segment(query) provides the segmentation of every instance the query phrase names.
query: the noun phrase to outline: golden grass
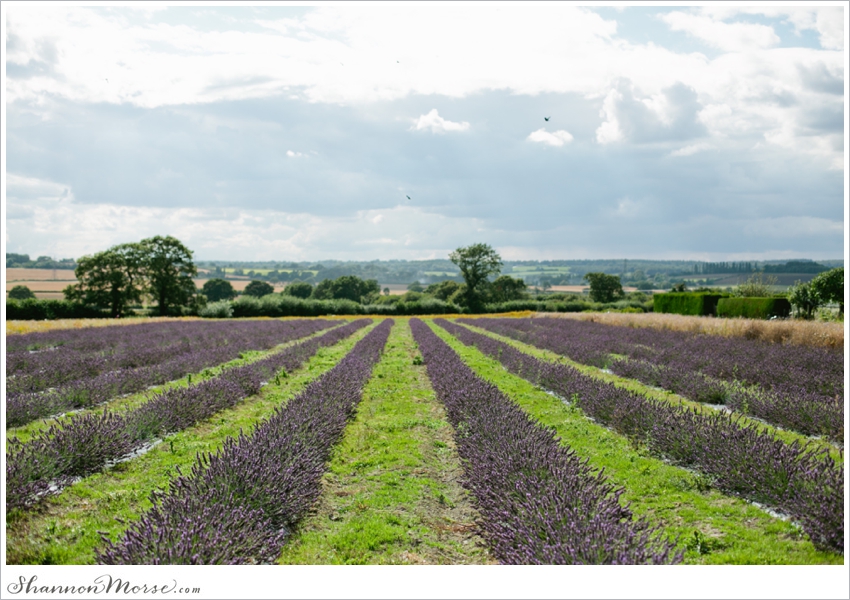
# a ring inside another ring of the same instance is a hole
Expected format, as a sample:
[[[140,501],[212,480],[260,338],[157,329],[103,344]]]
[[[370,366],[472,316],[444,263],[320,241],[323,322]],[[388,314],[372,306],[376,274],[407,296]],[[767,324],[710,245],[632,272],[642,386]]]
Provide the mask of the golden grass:
[[[112,319],[108,318],[96,319],[61,319],[36,321],[38,320],[16,320],[6,321],[6,335],[12,335],[63,329],[99,327],[118,325],[134,325],[159,321],[195,320],[199,317],[142,317],[126,319]]]
[[[754,339],[776,343],[792,344],[840,349],[844,346],[844,323],[796,320],[777,320],[731,319],[656,313],[536,313],[533,317],[545,317],[566,318],[627,327],[645,327]]]

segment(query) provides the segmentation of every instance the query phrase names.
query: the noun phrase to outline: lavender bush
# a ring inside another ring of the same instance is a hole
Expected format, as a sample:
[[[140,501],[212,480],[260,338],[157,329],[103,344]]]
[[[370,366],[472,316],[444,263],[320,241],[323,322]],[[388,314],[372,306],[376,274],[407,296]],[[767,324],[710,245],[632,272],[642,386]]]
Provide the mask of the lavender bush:
[[[56,424],[24,444],[14,439],[9,441],[6,470],[6,509],[29,507],[46,495],[57,493],[74,478],[88,475],[101,469],[111,460],[115,460],[139,448],[152,439],[187,428],[237,403],[260,389],[262,382],[267,381],[281,371],[290,372],[302,365],[321,348],[334,344],[370,323],[370,319],[361,319],[290,347],[254,363],[226,370],[219,376],[185,388],[176,388],[157,395],[141,406],[123,415],[107,412],[102,415],[74,415],[67,422]]]
[[[411,319],[411,326],[438,398],[446,407],[449,419],[455,428],[458,450],[464,466],[464,485],[473,495],[483,518],[480,529],[500,562],[513,564],[661,564],[681,561],[681,553],[674,553],[674,544],[660,538],[657,531],[642,519],[634,519],[628,507],[619,503],[623,489],[616,489],[601,472],[596,472],[573,451],[563,447],[550,431],[536,424],[494,386],[476,376],[445,343],[440,340],[422,321]]]
[[[843,440],[843,354],[832,350],[773,344],[760,341],[641,328],[620,327],[563,319],[462,319],[461,321],[564,355],[583,364],[610,368],[614,373],[669,390],[696,401],[727,404],[731,408],[763,419],[773,424],[809,435],[823,435],[835,440]],[[613,354],[628,360],[618,360]]]
[[[104,536],[104,548],[98,551],[97,558],[101,564],[252,564],[273,562],[293,529],[320,495],[321,479],[333,445],[341,438],[346,424],[354,415],[366,382],[385,345],[392,323],[387,319],[369,333],[342,361],[248,434],[228,439],[217,453],[200,455],[190,473],[172,480],[167,491],[151,495],[153,507],[128,527],[120,540],[114,542]]]
[[[246,321],[221,324],[211,323],[207,331],[199,327],[185,328],[186,323],[177,323],[177,339],[171,339],[168,344],[146,348],[145,344],[154,344],[150,335],[128,336],[121,351],[107,356],[100,354],[77,354],[72,350],[61,349],[34,354],[33,364],[26,363],[28,372],[7,379],[6,427],[15,427],[59,413],[100,404],[120,395],[133,393],[236,358],[245,350],[264,350],[285,342],[307,336],[337,324],[328,320],[298,320],[294,321]],[[62,384],[57,388],[39,392],[44,386]],[[171,333],[160,328],[155,333],[161,337]],[[77,369],[82,377],[67,375]],[[191,334],[198,336],[192,339],[185,337]],[[126,332],[128,327],[115,327]]]
[[[582,374],[568,365],[548,363],[523,353],[505,343],[439,318],[437,323],[463,342],[498,360],[510,371],[573,402],[595,420],[646,445],[653,451],[681,465],[698,469],[711,476],[717,488],[778,508],[797,519],[816,547],[843,553],[844,521],[844,483],[843,460],[837,463],[825,449],[817,451],[799,443],[787,444],[752,426],[743,426],[735,416],[719,412],[708,414],[650,399]]]

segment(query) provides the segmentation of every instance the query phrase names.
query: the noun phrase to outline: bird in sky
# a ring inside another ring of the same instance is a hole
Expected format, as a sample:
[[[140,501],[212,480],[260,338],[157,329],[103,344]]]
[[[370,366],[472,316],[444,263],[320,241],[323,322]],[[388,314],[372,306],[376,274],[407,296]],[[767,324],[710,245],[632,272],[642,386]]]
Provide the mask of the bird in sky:
[[[550,119],[550,117],[544,117],[544,119],[547,123]]]
[[[408,195],[406,195],[406,198],[409,200],[412,198]]]

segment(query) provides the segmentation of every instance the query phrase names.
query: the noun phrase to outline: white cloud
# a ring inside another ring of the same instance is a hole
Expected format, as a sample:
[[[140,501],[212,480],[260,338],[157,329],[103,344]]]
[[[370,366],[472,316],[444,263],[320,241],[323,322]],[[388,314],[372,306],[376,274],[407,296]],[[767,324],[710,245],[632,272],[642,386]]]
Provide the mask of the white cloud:
[[[711,144],[703,142],[699,143],[686,146],[674,151],[669,154],[670,157],[681,157],[690,156],[699,152],[713,148]]]
[[[735,6],[715,4],[706,6],[700,8],[700,13],[716,19],[725,20],[733,18],[740,14],[761,15],[770,18],[781,18],[793,25],[798,36],[802,31],[812,30],[817,32],[821,46],[825,49],[832,50],[843,50],[844,44],[844,27],[846,7],[838,6],[761,6],[757,5],[745,6]]]
[[[727,23],[710,17],[675,11],[661,15],[661,20],[668,24],[672,30],[685,32],[696,37],[713,46],[725,51],[741,51],[770,48],[779,44],[780,38],[771,27],[765,25],[748,23]]]
[[[573,137],[567,130],[559,130],[549,133],[542,128],[530,133],[527,139],[534,142],[544,143],[551,146],[560,147],[573,141]]]
[[[641,211],[641,203],[638,202],[628,197],[624,197],[617,200],[617,207],[611,211],[612,215],[619,218],[629,219],[633,219],[639,215]]]
[[[304,154],[300,152],[296,152],[291,150],[287,150],[286,155],[291,158],[304,156]]]
[[[467,131],[471,125],[466,121],[458,123],[446,120],[439,116],[437,109],[432,109],[428,114],[422,115],[416,119],[413,119],[413,125],[410,129],[415,131],[429,130],[433,133],[443,133],[453,131]]]

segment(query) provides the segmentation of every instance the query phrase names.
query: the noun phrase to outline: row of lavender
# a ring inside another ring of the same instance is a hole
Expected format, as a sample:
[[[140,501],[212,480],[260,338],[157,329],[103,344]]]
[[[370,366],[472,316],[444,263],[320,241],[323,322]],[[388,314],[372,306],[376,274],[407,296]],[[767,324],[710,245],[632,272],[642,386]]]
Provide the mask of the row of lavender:
[[[816,547],[843,553],[844,533],[844,465],[838,463],[825,451],[813,451],[797,443],[787,444],[753,427],[742,426],[733,416],[719,412],[708,415],[682,407],[650,399],[588,376],[567,365],[545,362],[523,353],[505,343],[439,318],[437,323],[463,342],[498,360],[510,371],[573,402],[595,420],[647,445],[650,450],[680,465],[698,469],[711,476],[717,488],[778,508],[797,519]]]
[[[36,366],[26,373],[7,378],[6,427],[18,427],[38,419],[81,408],[90,407],[124,394],[134,393],[234,359],[247,350],[266,350],[276,345],[306,336],[335,325],[335,320],[304,320],[292,321],[244,321],[232,323],[173,323],[174,332],[159,327],[152,335],[146,335],[143,326],[103,328],[89,328],[93,336],[98,336],[106,329],[122,329],[126,338],[123,352],[110,355],[77,354],[75,350],[63,348],[30,355],[30,359]],[[130,364],[120,358],[141,352],[148,356],[147,364],[134,368],[119,365]],[[168,339],[167,343],[156,345],[153,338]],[[60,385],[45,391],[38,391],[48,385]],[[70,375],[78,367],[79,375]]]
[[[643,328],[628,328],[564,319],[462,319],[467,323],[562,354],[580,363],[609,368],[616,374],[669,390],[696,401],[726,404],[730,408],[807,435],[823,435],[835,440],[843,440],[844,424],[843,391],[843,355],[839,352],[818,348],[792,347],[758,341]],[[626,356],[629,360],[613,360],[611,354]]]
[[[148,323],[126,326],[97,327],[25,334],[7,337],[7,375],[15,375],[22,383],[26,381],[28,391],[35,391],[60,384],[84,374],[89,377],[108,370],[120,368],[132,368],[159,363],[171,356],[189,351],[210,336],[210,342],[227,343],[228,338],[244,329],[245,322],[172,321],[161,323]],[[253,329],[260,329],[260,323],[254,323]],[[281,328],[282,321],[270,328]]]
[[[455,429],[458,451],[464,465],[464,484],[473,495],[483,518],[482,532],[497,559],[506,564],[661,564],[681,561],[681,554],[674,554],[674,545],[658,536],[645,520],[633,518],[632,512],[618,501],[623,489],[617,489],[600,473],[596,473],[572,451],[561,445],[551,432],[536,424],[494,386],[476,376],[445,343],[420,320],[411,319],[411,328],[422,353],[429,377],[439,400],[446,406],[448,417]]]
[[[333,445],[337,443],[362,396],[362,390],[386,343],[393,321],[385,320],[360,341],[342,361],[261,424],[251,434],[229,439],[218,453],[199,456],[189,475],[174,479],[166,492],[152,494],[153,507],[129,527],[117,542],[104,538],[105,546],[98,554],[100,564],[235,564],[268,563],[274,561],[295,526],[317,499],[321,491],[321,479]]]
[[[110,463],[136,451],[156,438],[185,429],[220,411],[233,406],[246,397],[259,391],[262,384],[281,370],[288,372],[298,368],[321,348],[335,344],[370,323],[370,319],[361,319],[295,345],[254,363],[226,370],[219,376],[185,388],[174,388],[157,395],[141,406],[124,414],[105,412],[101,415],[90,414],[73,416],[66,422],[55,424],[26,443],[13,439],[9,441],[6,465],[6,509],[29,507],[47,495],[56,493],[75,479],[98,471]]]

